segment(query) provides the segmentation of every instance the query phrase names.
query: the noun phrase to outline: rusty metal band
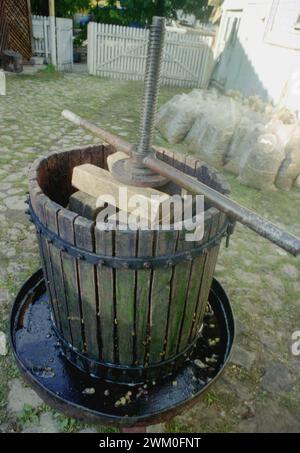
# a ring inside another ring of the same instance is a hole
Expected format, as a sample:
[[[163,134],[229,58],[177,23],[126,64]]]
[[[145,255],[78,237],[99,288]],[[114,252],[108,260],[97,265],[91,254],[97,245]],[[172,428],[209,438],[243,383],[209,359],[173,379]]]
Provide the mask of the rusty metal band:
[[[165,360],[153,364],[145,365],[121,365],[93,359],[82,353],[67,342],[61,335],[52,321],[52,327],[59,342],[61,351],[64,357],[77,368],[87,373],[91,376],[103,379],[109,382],[116,382],[120,384],[134,384],[143,383],[148,380],[164,379],[180,367],[190,358],[197,343],[202,335],[202,327],[194,340],[181,352]]]
[[[152,257],[127,257],[109,256],[87,251],[74,245],[69,243],[47,228],[36,215],[29,202],[29,213],[38,233],[44,236],[48,242],[60,250],[77,259],[85,261],[94,265],[102,265],[118,269],[131,269],[135,270],[144,269],[154,269],[162,267],[171,267],[183,261],[189,261],[207,252],[219,244],[224,236],[228,235],[228,228],[230,221],[226,222],[222,230],[211,239],[197,247],[188,250],[167,255],[163,255]]]

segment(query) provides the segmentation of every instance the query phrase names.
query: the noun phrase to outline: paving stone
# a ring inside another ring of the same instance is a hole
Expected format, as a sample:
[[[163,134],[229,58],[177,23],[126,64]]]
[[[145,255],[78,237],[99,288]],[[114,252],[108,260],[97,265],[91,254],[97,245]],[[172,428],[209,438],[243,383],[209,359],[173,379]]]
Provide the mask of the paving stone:
[[[285,289],[284,284],[280,279],[277,274],[273,273],[275,274],[264,274],[264,277],[267,282],[269,286],[278,296],[282,296],[282,298],[285,294]]]
[[[299,419],[295,418],[289,411],[280,406],[274,401],[269,401],[265,405],[256,407],[256,414],[254,419],[251,420],[255,423],[255,430],[252,432],[261,433],[299,433],[300,429],[300,423]]]
[[[8,352],[8,349],[7,340],[6,336],[4,332],[0,331],[0,356],[6,356]]]
[[[270,307],[271,308],[277,311],[277,310],[281,310],[284,306],[284,297],[277,294],[275,291],[269,290],[270,291],[266,291],[260,292],[260,300],[266,302],[267,302]]]
[[[235,345],[233,351],[231,362],[244,368],[248,370],[248,372],[251,368],[254,362],[255,358],[255,353],[248,351],[242,347],[240,346]]]
[[[85,428],[79,431],[78,432],[78,433],[89,434],[97,433],[98,432],[95,428],[91,427],[92,428]]]
[[[259,285],[260,281],[260,277],[258,274],[254,274],[249,272],[246,272],[240,269],[236,269],[235,272],[237,278],[250,285]]]
[[[0,306],[8,302],[9,300],[9,294],[8,290],[4,288],[0,288]]]
[[[16,415],[21,413],[23,411],[24,405],[28,405],[32,407],[32,408],[36,408],[43,404],[43,402],[37,394],[30,388],[24,386],[20,379],[13,379],[9,384],[8,404],[7,406],[8,412]]]
[[[289,277],[293,279],[297,279],[298,277],[298,269],[294,266],[290,264],[285,264],[282,268],[282,272],[285,274]]]
[[[7,197],[4,201],[4,202],[8,209],[15,210],[21,210],[23,211],[28,208],[25,202],[25,197],[23,196],[21,197],[16,195],[16,196]]]
[[[154,425],[151,425],[146,428],[146,432],[149,433],[165,433],[165,428],[164,424],[158,424]]]
[[[48,412],[40,414],[40,418],[39,422],[37,425],[33,425],[26,428],[21,432],[25,433],[48,433],[52,434],[60,432],[57,424],[51,413]]]
[[[282,363],[278,362],[271,362],[266,365],[265,369],[265,373],[262,380],[261,384],[263,389],[275,394],[282,392],[289,391],[293,388],[295,381],[292,377],[289,371]]]

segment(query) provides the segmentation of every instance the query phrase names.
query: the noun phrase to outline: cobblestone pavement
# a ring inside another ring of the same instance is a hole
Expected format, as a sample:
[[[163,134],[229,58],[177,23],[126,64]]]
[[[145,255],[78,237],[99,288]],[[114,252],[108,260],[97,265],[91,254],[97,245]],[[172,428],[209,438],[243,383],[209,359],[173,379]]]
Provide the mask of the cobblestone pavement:
[[[67,419],[46,407],[33,391],[23,384],[7,346],[8,314],[18,287],[40,266],[33,227],[24,215],[28,168],[35,158],[50,151],[99,142],[96,138],[61,119],[60,113],[63,108],[67,108],[130,140],[135,140],[142,85],[135,82],[110,81],[81,74],[56,75],[43,73],[35,76],[9,76],[7,83],[7,96],[0,98],[0,332],[0,431],[50,432],[63,431],[102,431],[102,427],[85,427],[71,419]],[[222,250],[216,275],[225,286],[231,298],[237,322],[237,336],[232,359],[223,376],[193,409],[174,419],[169,424],[156,428],[178,432],[234,431],[241,432],[300,432],[300,358],[291,355],[291,334],[300,328],[300,266],[299,261],[238,225],[230,247]],[[299,213],[300,191],[263,193],[239,185],[235,179],[228,174],[234,198],[300,236],[300,222]],[[160,102],[164,102],[181,90],[162,88]],[[155,143],[167,146],[157,133]]]

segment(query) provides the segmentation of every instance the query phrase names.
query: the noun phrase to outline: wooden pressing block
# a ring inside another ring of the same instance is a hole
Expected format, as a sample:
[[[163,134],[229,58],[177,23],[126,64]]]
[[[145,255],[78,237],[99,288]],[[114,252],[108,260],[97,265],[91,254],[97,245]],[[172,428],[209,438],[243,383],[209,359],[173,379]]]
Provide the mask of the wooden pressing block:
[[[129,157],[128,155],[120,151],[114,153],[109,155],[107,158],[107,165],[110,172],[112,171],[112,167],[116,161],[122,160]]]
[[[70,196],[69,201],[68,209],[90,220],[95,221],[98,214],[103,208],[102,206],[97,206],[97,201],[96,197],[91,196],[83,191],[77,191]]]
[[[99,167],[89,164],[84,164],[73,168],[72,186],[86,193],[100,201],[111,204],[123,211],[136,214],[138,206],[140,218],[146,220],[150,227],[161,222],[166,222],[170,216],[170,211],[166,209],[166,213],[162,208],[164,203],[170,202],[170,196],[156,189],[131,186],[126,186],[114,178],[111,173]],[[127,194],[123,196],[124,192],[124,186],[127,189]],[[162,218],[160,212],[164,212],[164,216]],[[131,197],[135,197],[133,200]]]

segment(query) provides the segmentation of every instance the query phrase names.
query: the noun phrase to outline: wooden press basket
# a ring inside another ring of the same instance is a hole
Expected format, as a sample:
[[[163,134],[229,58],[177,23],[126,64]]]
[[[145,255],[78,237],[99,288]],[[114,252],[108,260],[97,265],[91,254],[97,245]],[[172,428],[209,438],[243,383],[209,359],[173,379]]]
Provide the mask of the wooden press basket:
[[[60,337],[60,345],[65,356],[77,367],[91,374],[111,381],[133,383],[162,378],[176,370],[188,359],[199,336],[222,237],[226,234],[230,219],[215,208],[206,206],[204,239],[198,242],[188,242],[184,241],[185,231],[99,231],[92,222],[66,209],[69,197],[74,191],[71,185],[73,167],[87,162],[107,169],[106,158],[114,151],[113,147],[98,145],[59,153],[53,153],[36,161],[30,171],[30,212],[36,227],[41,259],[48,293],[52,309],[54,327]],[[229,186],[218,172],[205,164],[190,157],[182,157],[168,151],[161,151],[157,157],[223,193],[229,193]]]

